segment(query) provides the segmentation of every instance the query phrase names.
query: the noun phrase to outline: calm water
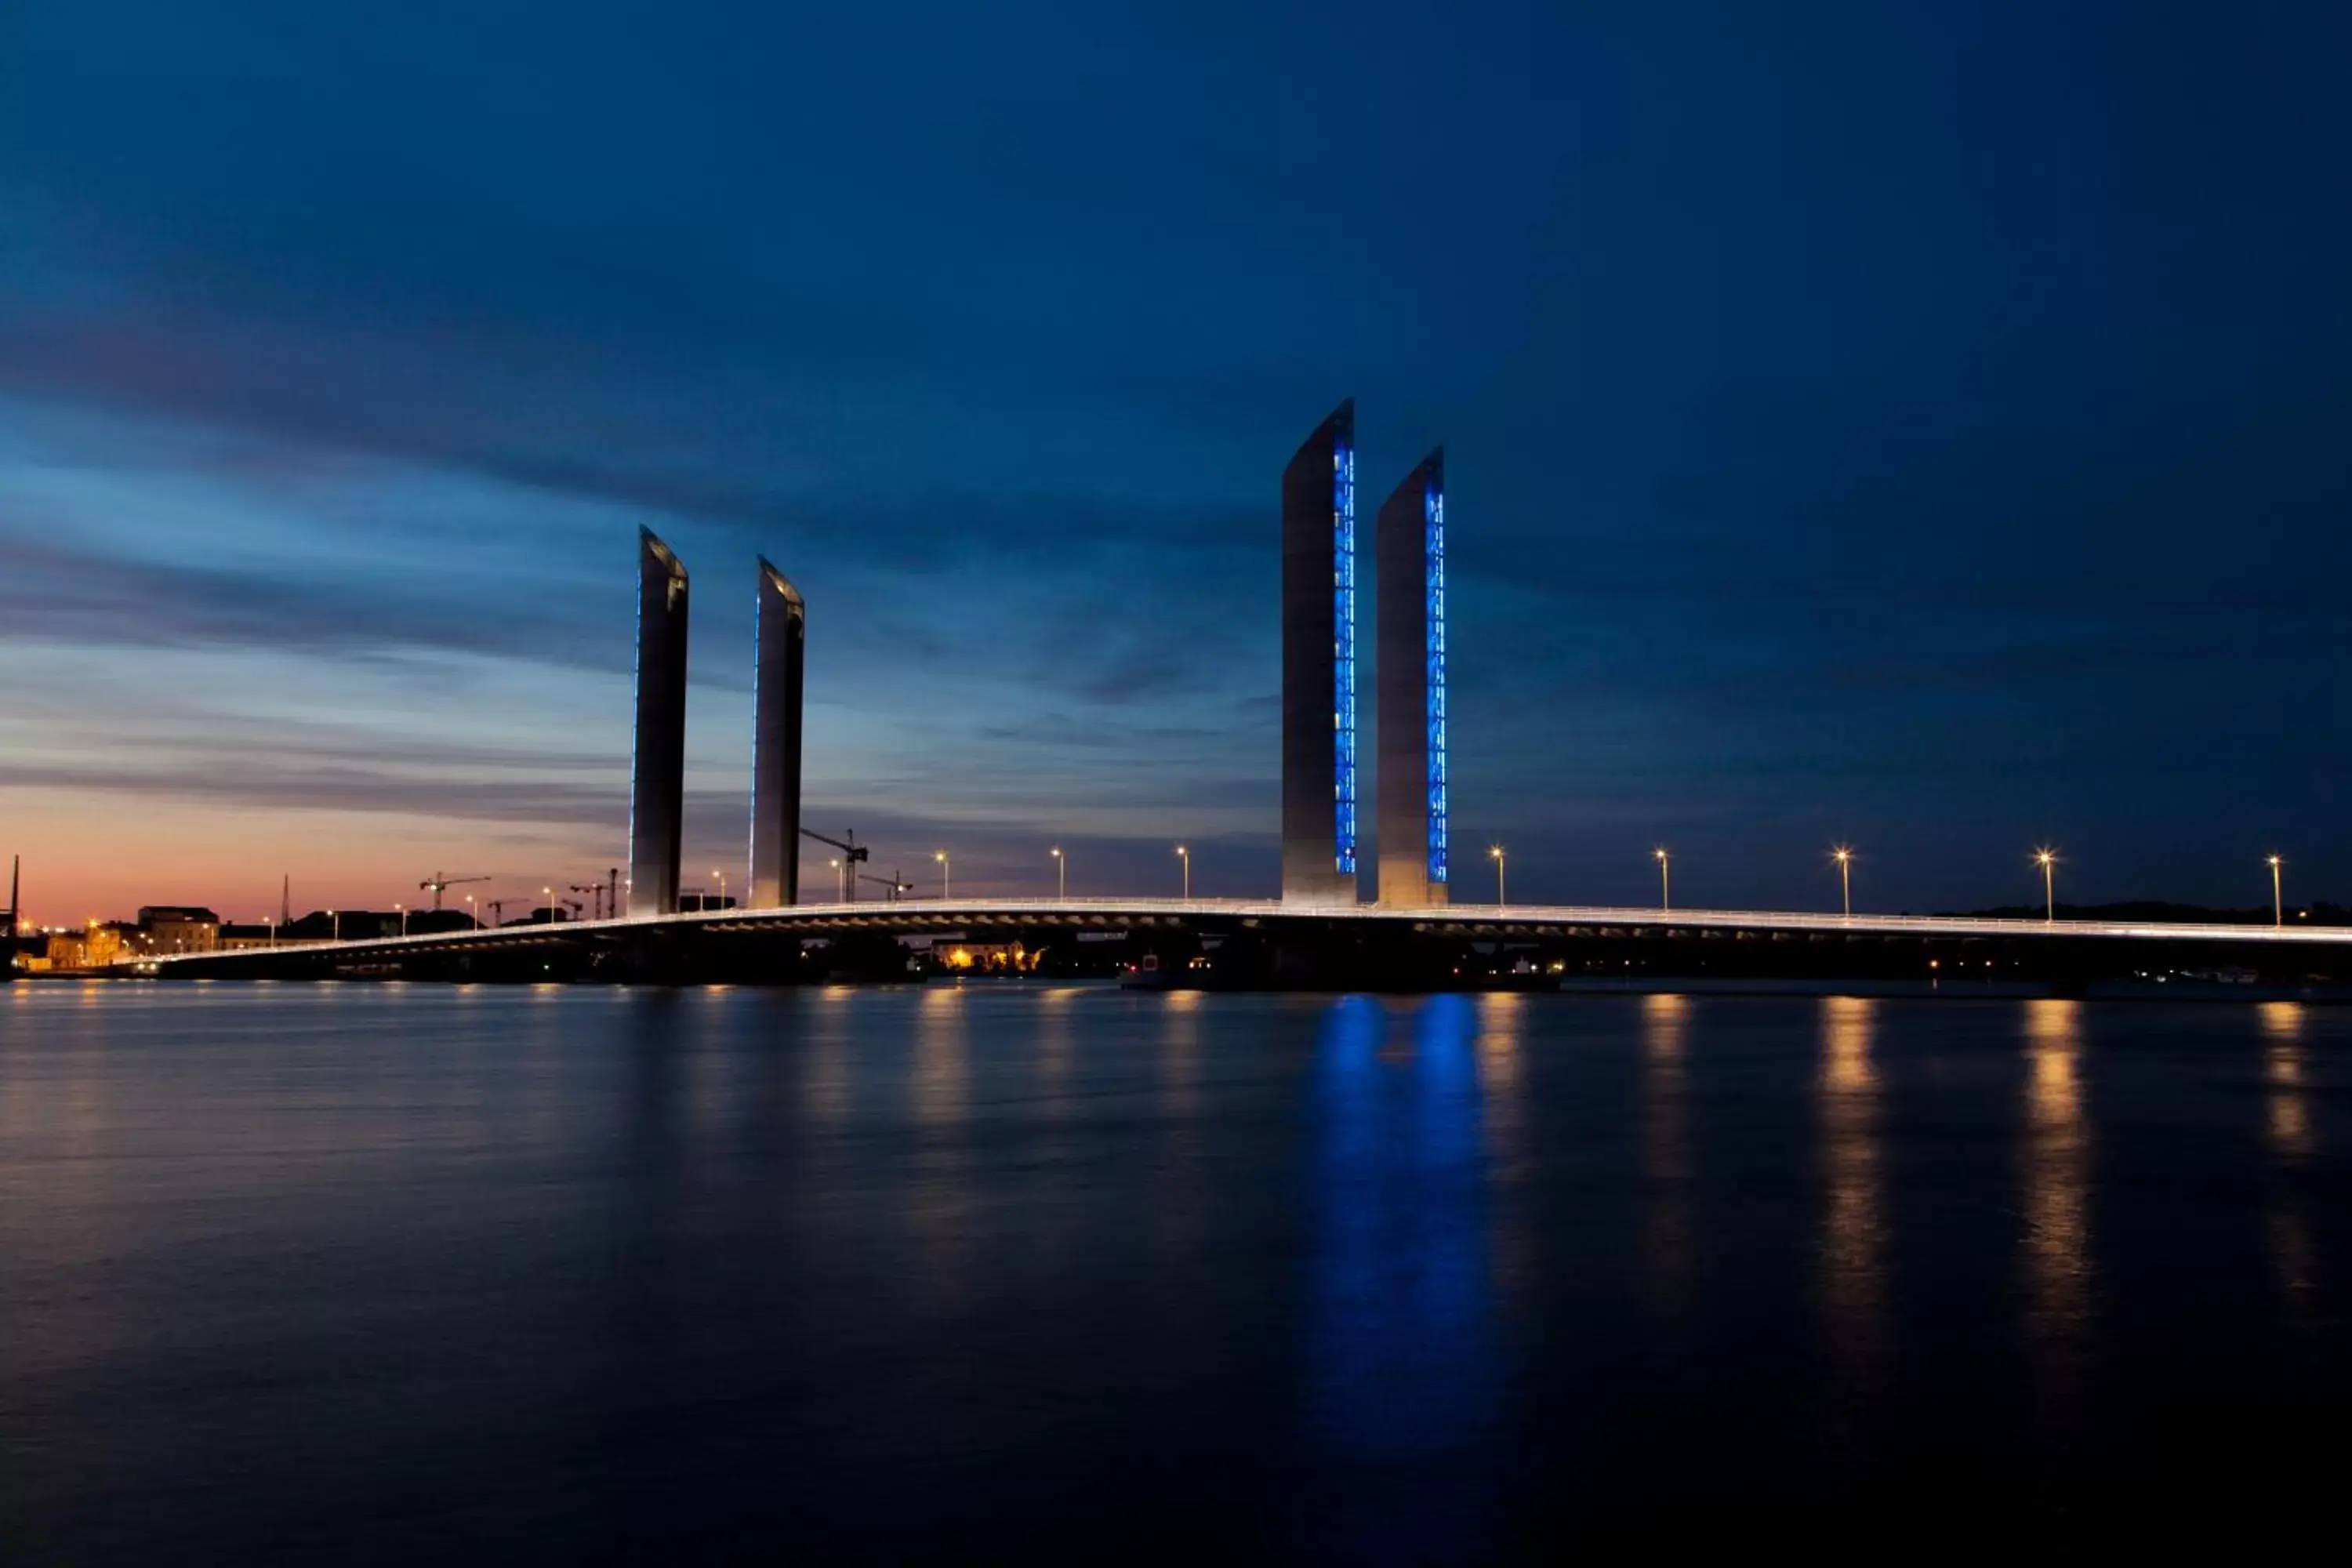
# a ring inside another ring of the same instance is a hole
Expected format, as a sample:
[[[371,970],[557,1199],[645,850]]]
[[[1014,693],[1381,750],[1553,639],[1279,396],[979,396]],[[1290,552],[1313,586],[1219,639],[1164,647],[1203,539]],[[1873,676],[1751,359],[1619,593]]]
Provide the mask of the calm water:
[[[0,991],[0,1557],[12,1562],[309,1562],[1087,1557],[1137,1546],[1358,1561],[1473,1561],[1631,1533],[1649,1542],[1724,1523],[1801,1528],[1854,1551],[1864,1515],[1916,1509],[1941,1532],[2210,1518],[2273,1528],[2328,1510],[2347,1447],[2352,1013],[2304,1007],[1507,996],[1398,1000],[1131,994],[1090,988],[790,992],[18,985]]]

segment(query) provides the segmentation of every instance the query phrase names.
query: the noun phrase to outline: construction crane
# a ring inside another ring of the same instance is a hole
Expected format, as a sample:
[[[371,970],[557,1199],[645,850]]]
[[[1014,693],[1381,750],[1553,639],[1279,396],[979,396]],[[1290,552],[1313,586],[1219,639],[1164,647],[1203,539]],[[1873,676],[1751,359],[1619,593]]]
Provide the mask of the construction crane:
[[[429,890],[433,895],[432,908],[436,913],[442,910],[442,895],[446,889],[451,886],[487,881],[493,879],[486,875],[476,875],[450,877],[437,871],[418,885],[420,890]]]
[[[914,885],[900,879],[898,873],[895,869],[888,879],[861,873],[856,879],[876,883],[887,889],[887,898],[895,902],[901,895],[914,891]]]
[[[856,843],[854,830],[846,830],[845,839],[836,839],[803,826],[799,831],[803,836],[841,851],[848,872],[845,884],[848,901],[856,902],[856,884],[860,880],[882,882],[882,879],[872,877],[860,872],[856,868],[870,859],[870,849]],[[885,885],[896,889],[897,881],[895,874]]]
[[[569,885],[568,890],[573,894],[584,893],[592,895],[595,910],[594,918],[604,919],[604,903],[606,892],[605,885],[601,883]],[[582,908],[580,900],[568,900],[576,910]]]

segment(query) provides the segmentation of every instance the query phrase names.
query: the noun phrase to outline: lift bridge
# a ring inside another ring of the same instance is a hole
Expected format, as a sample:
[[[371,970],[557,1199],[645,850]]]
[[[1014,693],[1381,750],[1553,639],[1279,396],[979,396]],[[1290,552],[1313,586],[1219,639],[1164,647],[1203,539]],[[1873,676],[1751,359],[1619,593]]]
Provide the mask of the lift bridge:
[[[1645,966],[1665,953],[1704,968],[1757,969],[1759,951],[1791,971],[1825,953],[1936,976],[2030,966],[2045,972],[2195,964],[2258,969],[2267,977],[2352,979],[2352,929],[1507,905],[1456,906],[1451,898],[1446,521],[1443,449],[1431,450],[1384,500],[1375,516],[1378,752],[1369,782],[1358,753],[1357,456],[1353,402],[1343,403],[1309,435],[1282,475],[1282,891],[1279,900],[976,899],[909,900],[906,882],[868,873],[869,847],[803,826],[801,791],[807,609],[802,593],[765,558],[758,560],[750,871],[741,908],[681,910],[680,883],[689,579],[677,555],[648,530],[639,532],[634,754],[625,880],[607,918],[156,958],[140,966],[158,975],[608,976],[614,978],[800,977],[805,946],[948,934],[1044,945],[1087,934],[1256,953],[1259,974],[1441,983],[1461,954],[1536,945],[1591,965]],[[803,837],[837,851],[832,902],[803,900],[799,871]],[[1377,783],[1378,864],[1359,868],[1359,817],[1368,782]],[[883,900],[858,899],[861,883],[884,887]],[[1359,900],[1366,869],[1377,891]]]

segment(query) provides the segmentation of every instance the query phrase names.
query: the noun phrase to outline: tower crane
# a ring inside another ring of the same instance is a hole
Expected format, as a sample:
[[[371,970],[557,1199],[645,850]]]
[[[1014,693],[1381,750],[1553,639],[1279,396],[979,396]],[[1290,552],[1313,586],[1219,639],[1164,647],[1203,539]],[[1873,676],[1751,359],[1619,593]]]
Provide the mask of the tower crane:
[[[870,858],[869,847],[856,844],[854,830],[846,830],[845,838],[837,839],[803,826],[799,831],[803,836],[840,850],[849,872],[845,884],[850,902],[856,901],[856,885],[860,880],[882,882],[882,879],[872,877],[860,872],[857,868]],[[897,888],[895,872],[893,879],[883,885]]]
[[[418,885],[420,890],[429,890],[433,895],[432,910],[436,912],[442,910],[442,895],[446,889],[451,886],[491,880],[488,875],[474,875],[449,877],[437,871]]]
[[[895,902],[901,895],[914,891],[914,885],[900,879],[898,873],[895,869],[888,879],[861,873],[857,879],[880,885],[887,889],[887,898]]]
[[[601,920],[604,917],[604,905],[606,890],[604,882],[568,885],[568,891],[575,894],[585,893],[592,896],[595,912],[593,918]],[[578,900],[566,900],[577,910],[583,907]]]

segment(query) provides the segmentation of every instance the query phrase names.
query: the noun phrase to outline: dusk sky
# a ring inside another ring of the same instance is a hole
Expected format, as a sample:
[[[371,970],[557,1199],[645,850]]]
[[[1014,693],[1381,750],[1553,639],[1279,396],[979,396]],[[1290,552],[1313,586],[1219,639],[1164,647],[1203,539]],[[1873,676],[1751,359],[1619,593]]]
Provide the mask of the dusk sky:
[[[2288,856],[2288,898],[2352,898],[2352,6],[2257,4],[1066,5],[157,3],[0,1],[0,852],[26,856],[28,915],[58,922],[183,900],[255,919],[292,875],[296,910],[414,902],[427,872],[485,873],[515,900],[625,864],[636,527],[664,535],[694,577],[687,885],[743,874],[755,555],[772,558],[809,598],[808,824],[857,834],[929,888],[942,845],[971,893],[1050,889],[1049,844],[1070,849],[1072,892],[1173,893],[1186,841],[1202,894],[1272,894],[1278,879],[1278,482],[1291,452],[1340,398],[1357,399],[1361,516],[1440,442],[1450,485],[1456,899],[1492,897],[1485,843],[1510,845],[1513,900],[1638,903],[1655,896],[1653,843],[1675,847],[1677,902],[1834,908],[1829,845],[1856,844],[1858,907],[1954,910],[2036,898],[2033,845],[2062,847],[2061,898],[2267,901],[2266,852]]]

